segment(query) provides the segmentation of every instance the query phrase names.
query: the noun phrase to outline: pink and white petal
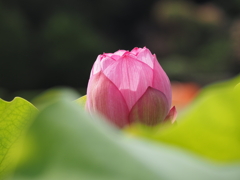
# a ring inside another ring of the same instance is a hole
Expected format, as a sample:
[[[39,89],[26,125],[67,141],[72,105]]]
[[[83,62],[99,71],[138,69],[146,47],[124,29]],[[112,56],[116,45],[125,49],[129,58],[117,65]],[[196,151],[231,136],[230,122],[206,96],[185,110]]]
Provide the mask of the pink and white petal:
[[[137,55],[139,52],[139,50],[140,52],[142,48],[134,47],[136,48],[133,48],[130,52],[135,55]]]
[[[138,59],[143,62],[145,63],[153,69],[154,65],[154,58],[152,54],[149,49],[148,50],[145,46],[144,48],[140,49],[137,55],[137,59]]]
[[[153,70],[148,66],[144,63],[143,63],[132,57],[130,53],[127,53],[123,56],[122,56],[120,60],[103,70],[103,72],[118,88],[122,94],[127,103],[129,109],[129,111],[136,102],[143,94],[149,86],[152,86]]]
[[[96,112],[101,114],[106,117],[109,121],[121,128],[129,124],[128,117],[129,111],[126,103],[122,95],[116,86],[101,72],[92,77],[92,78],[89,85],[88,84],[87,95],[87,102],[86,109],[92,113]]]
[[[121,56],[113,54],[111,57],[112,58],[115,60],[121,59],[120,58]]]
[[[165,121],[171,121],[169,122],[174,123],[177,117],[177,111],[174,105],[170,110],[168,114],[164,120]]]
[[[103,53],[103,55],[110,57],[115,54],[111,53]]]
[[[168,102],[168,106],[170,110],[170,108],[172,99],[172,94],[170,81],[167,75],[157,60],[156,56],[154,55],[155,60],[154,60],[153,77],[153,85],[152,87],[159,90],[160,91],[164,93],[167,98]]]
[[[102,71],[109,67],[111,67],[114,63],[118,62],[116,60],[110,57],[106,56],[103,58],[102,59],[100,63],[101,69]]]
[[[116,55],[121,56],[125,53],[129,51],[123,50],[119,50],[113,53]]]
[[[134,122],[139,122],[148,125],[155,125],[162,122],[166,116],[168,112],[168,104],[166,96],[161,92],[157,90],[150,87],[146,90],[146,91],[133,107],[129,114],[129,120],[131,123]]]
[[[111,58],[115,60],[117,60],[122,56],[117,55],[113,53],[106,53],[102,54],[104,55]]]

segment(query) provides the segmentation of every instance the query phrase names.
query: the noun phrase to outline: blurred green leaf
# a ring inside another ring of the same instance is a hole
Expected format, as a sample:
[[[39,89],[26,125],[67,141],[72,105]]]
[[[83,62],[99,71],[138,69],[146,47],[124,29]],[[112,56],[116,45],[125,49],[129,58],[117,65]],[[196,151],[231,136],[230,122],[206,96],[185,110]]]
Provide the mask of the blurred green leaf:
[[[65,98],[69,100],[74,100],[78,97],[79,97],[78,93],[74,90],[70,88],[64,87],[54,87],[56,88],[52,88],[43,92],[32,100],[32,102],[38,109],[42,109],[57,101],[62,98]]]
[[[122,179],[156,179],[158,176],[150,168],[136,160],[135,158],[124,150],[117,141],[121,140],[117,130],[111,128],[101,121],[97,119],[92,119],[88,116],[86,114],[81,107],[69,102],[60,97],[61,101],[53,104],[43,110],[38,116],[30,130],[27,143],[25,150],[28,154],[23,162],[21,163],[14,179],[53,179],[101,179],[105,180]]]
[[[17,97],[12,101],[10,102],[3,101],[5,100],[0,99],[0,125],[1,129],[0,134],[0,177],[3,177],[12,167],[16,161],[16,157],[14,153],[13,155],[13,147],[15,143],[19,137],[23,132],[30,124],[37,111],[37,109],[31,104],[27,101],[21,98]]]
[[[235,91],[240,91],[240,83],[238,83],[234,88]]]
[[[103,120],[94,116],[90,117],[83,109],[83,108],[75,103],[68,102],[65,98],[59,98],[59,101],[52,104],[42,110],[39,114],[29,131],[24,146],[24,153],[15,173],[11,180],[33,180],[37,179],[52,180],[80,179],[89,180],[133,180],[160,179],[173,180],[178,179],[211,180],[238,179],[240,176],[239,166],[230,165],[226,166],[218,166],[204,161],[194,156],[160,144],[154,144],[150,141],[144,141],[140,139],[135,139],[128,136],[108,124]]]
[[[239,109],[240,105],[240,91],[234,90],[235,85],[240,82],[240,75],[234,79],[209,86],[204,89],[194,103],[187,108],[185,111],[177,120],[178,124],[174,126],[162,130],[156,131],[153,133],[146,128],[140,128],[136,126],[128,130],[129,132],[171,145],[199,155],[209,160],[209,159],[214,161],[223,163],[230,162],[240,162],[240,120],[239,122],[240,113]]]
[[[240,75],[238,75],[238,76],[229,80],[227,80],[215,83],[210,85],[203,89],[200,95],[202,95],[199,97],[204,96],[208,94],[214,94],[214,92],[223,92],[227,90],[231,90],[230,91],[240,82]]]

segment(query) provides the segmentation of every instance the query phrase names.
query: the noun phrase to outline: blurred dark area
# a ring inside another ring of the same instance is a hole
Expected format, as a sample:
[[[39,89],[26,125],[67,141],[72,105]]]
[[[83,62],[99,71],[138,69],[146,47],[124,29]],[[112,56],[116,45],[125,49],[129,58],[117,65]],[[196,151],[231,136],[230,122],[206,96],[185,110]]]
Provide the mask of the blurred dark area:
[[[160,63],[172,81],[189,82],[195,82],[202,86],[214,82],[230,78],[240,73],[240,0],[227,1],[223,0],[202,1],[198,0],[193,1],[187,0],[150,0],[146,1],[142,0],[63,0],[59,1],[47,0],[0,0],[0,97],[11,100],[13,96],[22,95],[27,91],[32,92],[33,96],[42,90],[57,86],[64,86],[82,89],[86,88],[91,68],[98,54],[105,52],[113,52],[119,49],[130,50],[135,47],[147,47],[156,54]]]

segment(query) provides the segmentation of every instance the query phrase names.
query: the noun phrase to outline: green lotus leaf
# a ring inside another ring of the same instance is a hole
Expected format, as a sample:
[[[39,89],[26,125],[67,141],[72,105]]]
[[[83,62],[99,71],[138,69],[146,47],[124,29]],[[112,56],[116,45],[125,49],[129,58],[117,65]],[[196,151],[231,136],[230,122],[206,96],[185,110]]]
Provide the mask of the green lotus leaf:
[[[38,111],[32,104],[22,98],[16,97],[13,101],[9,102],[0,99],[0,154],[0,177],[4,177],[13,167],[16,162],[17,156],[16,144],[19,138],[24,132],[30,124],[31,123],[33,118],[36,114]]]

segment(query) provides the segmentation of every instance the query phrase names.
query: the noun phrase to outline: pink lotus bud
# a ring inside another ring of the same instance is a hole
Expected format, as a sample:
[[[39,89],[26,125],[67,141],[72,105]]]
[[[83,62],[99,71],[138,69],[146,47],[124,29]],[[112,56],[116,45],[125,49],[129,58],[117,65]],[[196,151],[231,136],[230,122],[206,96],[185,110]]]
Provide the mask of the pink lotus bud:
[[[99,112],[112,122],[118,126],[123,127],[134,122],[140,122],[149,125],[154,125],[167,120],[174,121],[176,117],[176,110],[174,106],[170,111],[170,109],[172,98],[171,87],[170,82],[168,77],[158,62],[156,56],[151,53],[146,47],[142,48],[135,48],[131,51],[120,50],[114,53],[105,53],[98,56],[93,66],[88,84],[87,93],[87,99],[86,108],[91,112]]]

